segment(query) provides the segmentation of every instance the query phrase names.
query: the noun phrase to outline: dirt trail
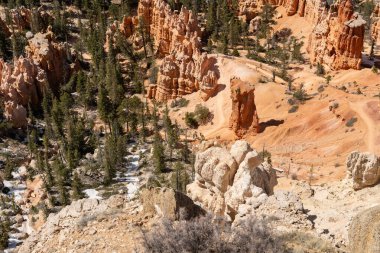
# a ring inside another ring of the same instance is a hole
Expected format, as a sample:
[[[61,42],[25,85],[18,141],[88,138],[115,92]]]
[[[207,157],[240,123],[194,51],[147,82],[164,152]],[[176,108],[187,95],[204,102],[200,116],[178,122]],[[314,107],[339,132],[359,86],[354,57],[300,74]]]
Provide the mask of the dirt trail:
[[[351,109],[357,113],[359,117],[363,120],[367,127],[368,132],[367,137],[367,147],[369,152],[374,153],[378,155],[380,154],[379,149],[380,131],[379,127],[380,119],[380,113],[379,102],[374,100],[370,101],[362,101],[354,103],[350,103]]]

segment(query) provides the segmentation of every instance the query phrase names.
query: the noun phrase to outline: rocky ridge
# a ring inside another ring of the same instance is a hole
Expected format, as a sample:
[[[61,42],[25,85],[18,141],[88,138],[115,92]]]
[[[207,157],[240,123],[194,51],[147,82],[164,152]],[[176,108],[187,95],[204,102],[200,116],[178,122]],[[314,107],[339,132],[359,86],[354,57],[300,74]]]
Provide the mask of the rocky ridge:
[[[276,6],[283,6],[286,10],[287,16],[300,15],[298,16],[304,17],[310,21],[314,23],[318,18],[320,14],[323,10],[325,5],[325,1],[317,0],[310,1],[300,0],[277,0],[261,1],[239,0],[239,15],[245,20],[249,22],[257,16],[259,12],[263,5],[267,3]]]

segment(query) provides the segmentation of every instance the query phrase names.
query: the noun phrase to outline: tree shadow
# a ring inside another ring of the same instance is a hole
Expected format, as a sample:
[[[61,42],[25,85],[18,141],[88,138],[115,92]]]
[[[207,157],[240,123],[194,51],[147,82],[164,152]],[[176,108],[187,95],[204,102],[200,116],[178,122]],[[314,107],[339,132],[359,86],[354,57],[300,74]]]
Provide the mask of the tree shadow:
[[[284,123],[284,120],[279,120],[271,119],[271,120],[264,122],[259,123],[259,129],[260,129],[259,133],[260,133],[264,132],[267,127],[274,126],[278,126]]]

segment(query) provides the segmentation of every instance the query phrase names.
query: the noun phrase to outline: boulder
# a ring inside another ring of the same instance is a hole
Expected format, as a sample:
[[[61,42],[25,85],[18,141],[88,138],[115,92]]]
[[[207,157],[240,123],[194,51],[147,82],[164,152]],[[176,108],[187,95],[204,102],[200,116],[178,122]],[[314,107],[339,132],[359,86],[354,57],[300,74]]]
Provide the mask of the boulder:
[[[273,188],[277,183],[275,170],[266,162],[262,162],[256,151],[253,150],[247,142],[240,140],[233,144],[230,151],[221,147],[211,147],[196,155],[195,166],[195,181],[187,186],[187,193],[195,202],[200,204],[204,208],[219,216],[223,216],[234,221],[236,215],[240,212],[249,212],[261,205],[269,195],[273,194]]]
[[[375,253],[380,252],[380,205],[365,210],[358,214],[353,218],[351,223],[349,227],[349,236],[350,252],[355,253]]]
[[[259,121],[256,109],[255,100],[255,93],[254,95],[255,88],[254,86],[235,77],[230,80],[231,84],[231,92],[232,106],[232,110],[230,118],[229,123],[230,128],[235,132],[237,136],[241,137],[247,134],[254,134],[259,132],[260,128]]]
[[[347,166],[347,174],[348,178],[352,179],[353,187],[356,191],[366,187],[372,186],[380,182],[380,162],[379,157],[373,154],[369,153],[362,153],[355,151],[350,154],[347,158],[346,164]]]
[[[282,225],[286,224],[294,227],[301,228],[306,228],[311,229],[313,226],[312,222],[309,220],[300,198],[292,192],[283,190],[278,190],[272,195],[267,198],[265,202],[257,208],[256,213],[258,216],[272,217],[279,221],[277,222]]]
[[[143,209],[145,213],[157,214],[158,215],[174,221],[175,220],[183,219],[187,220],[205,214],[204,210],[194,203],[189,197],[182,193],[173,190],[168,188],[155,188],[151,189],[145,189],[141,191],[140,198],[143,205]]]

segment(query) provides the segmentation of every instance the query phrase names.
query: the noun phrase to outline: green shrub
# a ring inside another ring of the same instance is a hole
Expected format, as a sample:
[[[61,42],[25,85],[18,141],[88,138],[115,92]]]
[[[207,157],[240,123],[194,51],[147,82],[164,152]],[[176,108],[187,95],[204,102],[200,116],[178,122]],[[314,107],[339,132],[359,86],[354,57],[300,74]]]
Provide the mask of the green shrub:
[[[198,123],[199,124],[205,124],[210,120],[211,114],[208,108],[205,106],[199,104],[197,105],[196,105],[194,113],[196,120]]]
[[[195,114],[191,112],[187,112],[185,115],[185,122],[188,127],[193,128],[193,129],[198,128],[199,125],[196,119],[195,118]]]
[[[170,106],[172,107],[170,108],[179,107],[185,107],[189,104],[189,100],[188,100],[184,98],[179,98],[181,99],[177,99],[172,101]]]
[[[317,65],[317,69],[315,73],[320,76],[326,75],[325,74],[325,70],[323,65],[319,63]]]
[[[297,112],[297,111],[299,107],[298,105],[294,105],[289,109],[288,113],[293,113]]]
[[[357,122],[357,118],[355,117],[353,117],[347,121],[346,124],[347,127],[353,127],[354,123]]]
[[[300,87],[298,90],[293,93],[293,97],[299,101],[301,101],[301,102],[306,100],[307,98],[307,94],[303,88],[304,87]]]

